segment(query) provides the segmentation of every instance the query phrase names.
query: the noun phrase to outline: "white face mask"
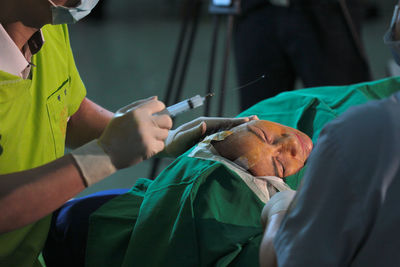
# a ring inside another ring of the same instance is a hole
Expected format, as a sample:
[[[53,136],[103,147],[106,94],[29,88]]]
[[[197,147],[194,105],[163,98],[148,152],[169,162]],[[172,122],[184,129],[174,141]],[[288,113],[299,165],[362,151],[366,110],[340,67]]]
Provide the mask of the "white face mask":
[[[72,24],[78,21],[88,15],[94,7],[95,7],[99,0],[81,0],[77,6],[75,7],[70,7],[58,6],[54,4],[51,0],[48,0],[52,6],[51,5],[52,19],[52,23],[53,25],[62,24]]]
[[[395,26],[400,27],[400,23],[398,23],[400,19],[399,17],[400,13],[400,10],[398,5],[396,5],[395,8],[390,26],[388,30],[384,36],[384,43],[389,46],[392,52],[393,56],[394,59],[397,64],[400,65],[400,40],[396,40],[395,35]],[[399,30],[400,30],[400,29],[396,29]]]

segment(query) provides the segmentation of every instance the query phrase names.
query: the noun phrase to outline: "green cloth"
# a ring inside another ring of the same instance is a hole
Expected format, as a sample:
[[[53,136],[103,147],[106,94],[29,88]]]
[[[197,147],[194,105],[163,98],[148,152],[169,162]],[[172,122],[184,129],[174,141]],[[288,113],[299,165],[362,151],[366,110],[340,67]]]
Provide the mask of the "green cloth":
[[[258,248],[263,232],[260,222],[260,214],[264,205],[241,179],[238,175],[219,162],[188,157],[187,152],[172,163],[153,181],[140,179],[130,192],[115,198],[104,205],[91,216],[87,248],[87,266],[235,266],[258,266]],[[240,115],[258,114],[261,119],[268,119],[302,129],[316,140],[321,129],[324,125],[351,106],[363,103],[371,99],[376,99],[388,96],[400,86],[400,79],[397,78],[345,87],[329,87],[306,89],[285,93],[259,103]]]
[[[92,215],[89,236],[88,257],[87,266],[225,266],[229,263],[233,266],[235,261],[240,261],[240,254],[253,239],[261,237],[260,210],[264,205],[237,175],[221,163],[189,157],[185,154],[166,168],[154,182],[142,178],[131,191],[109,202]],[[231,194],[236,190],[240,190],[240,194]],[[258,257],[254,257],[254,264],[258,263]],[[208,246],[198,246],[205,243]]]
[[[67,120],[78,108],[86,93],[84,86],[76,69],[69,42],[67,26],[55,26],[47,25],[42,30],[45,42],[40,51],[32,57],[32,63],[37,66],[32,68],[32,79],[23,79],[0,70],[0,174],[6,174],[30,169],[52,161],[64,155],[64,149]],[[41,266],[37,258],[45,242],[50,224],[50,215],[37,222],[17,230],[0,235],[0,266]]]

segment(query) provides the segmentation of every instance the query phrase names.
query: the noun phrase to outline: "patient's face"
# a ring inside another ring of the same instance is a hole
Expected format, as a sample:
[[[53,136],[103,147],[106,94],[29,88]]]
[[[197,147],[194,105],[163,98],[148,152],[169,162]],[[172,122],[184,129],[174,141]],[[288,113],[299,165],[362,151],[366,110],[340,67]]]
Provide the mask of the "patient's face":
[[[282,178],[292,175],[302,168],[311,151],[313,145],[311,139],[303,133],[295,129],[273,122],[262,120],[255,120],[238,126],[232,129],[233,133],[221,141],[213,142],[213,145],[220,155],[234,162],[247,169],[251,173],[256,176],[277,176]]]

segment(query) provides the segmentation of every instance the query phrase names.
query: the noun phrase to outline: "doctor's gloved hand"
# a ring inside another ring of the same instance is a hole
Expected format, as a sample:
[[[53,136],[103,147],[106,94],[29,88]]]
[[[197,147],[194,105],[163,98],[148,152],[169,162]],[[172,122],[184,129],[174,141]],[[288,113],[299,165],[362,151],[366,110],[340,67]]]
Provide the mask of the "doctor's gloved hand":
[[[98,143],[110,157],[113,163],[117,169],[125,168],[138,163],[151,157],[164,149],[164,141],[168,135],[168,131],[172,126],[172,119],[167,115],[152,115],[165,109],[165,105],[155,97],[152,97],[144,100],[140,100],[122,108],[116,112],[114,117],[108,125],[99,139]]]
[[[200,117],[182,125],[175,129],[170,131],[165,143],[165,150],[159,155],[162,156],[177,157],[183,153],[197,143],[203,138],[207,135],[220,130],[226,130],[234,127],[251,120],[258,120],[258,116],[249,116],[251,117],[233,118],[207,117]]]
[[[137,101],[117,111],[98,140],[94,140],[83,146],[71,152],[72,155],[80,169],[84,182],[89,186],[99,181],[115,172],[116,170],[131,166],[151,157],[164,149],[164,142],[168,135],[168,131],[172,126],[172,119],[167,115],[152,115],[165,109],[165,105],[154,97]]]
[[[292,201],[296,194],[296,191],[292,190],[286,190],[277,193],[271,197],[271,199],[267,202],[262,211],[261,217],[261,221],[264,227],[266,226],[270,218],[274,215],[281,212],[286,212],[288,209]]]

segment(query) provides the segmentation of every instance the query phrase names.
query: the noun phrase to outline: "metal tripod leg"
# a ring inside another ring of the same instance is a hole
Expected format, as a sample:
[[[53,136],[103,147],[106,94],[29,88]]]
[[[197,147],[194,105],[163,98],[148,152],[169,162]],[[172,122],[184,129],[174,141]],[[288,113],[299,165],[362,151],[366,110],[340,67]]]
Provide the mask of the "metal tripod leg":
[[[180,98],[184,81],[192,50],[194,41],[196,35],[200,11],[202,4],[202,0],[188,0],[188,9],[185,13],[184,18],[182,23],[177,47],[175,52],[173,64],[171,69],[164,102],[167,106],[174,103],[178,102]],[[170,98],[173,94],[175,82],[176,77],[178,72],[180,72],[178,83],[176,87],[175,97],[171,104],[171,98]],[[188,27],[191,27],[191,31],[188,40],[187,40]],[[185,56],[182,64],[181,57],[183,53]],[[183,46],[186,44],[186,47]]]
[[[165,97],[164,102],[167,106],[180,100],[182,92],[182,88],[184,83],[190,59],[197,30],[199,16],[202,4],[202,0],[187,0],[187,10],[185,13],[180,32],[172,66],[170,74]],[[149,177],[153,180],[156,176],[161,159],[157,158],[152,160],[152,164]],[[174,99],[175,100],[171,101],[176,81],[176,77],[179,72],[179,76],[177,81]],[[191,27],[189,36],[187,36],[188,31],[188,27]],[[184,54],[184,58],[181,59],[182,54]]]
[[[209,67],[208,78],[206,88],[206,95],[210,93],[212,93],[213,87],[214,78],[215,60],[216,51],[217,51],[218,38],[220,19],[220,15],[214,15],[213,22],[214,26],[212,38],[211,48],[210,52]],[[204,115],[206,116],[210,116],[210,114],[211,100],[205,102],[205,108]]]
[[[209,12],[214,15],[214,29],[212,42],[208,81],[206,91],[206,95],[212,92],[215,64],[215,56],[217,47],[219,27],[220,23],[221,16],[227,17],[227,26],[224,53],[222,64],[220,84],[219,91],[219,96],[218,109],[217,116],[223,116],[224,105],[225,101],[225,96],[227,75],[229,68],[229,59],[230,53],[231,43],[233,32],[234,21],[235,15],[241,14],[240,0],[232,0],[230,6],[226,6],[215,4],[213,0],[209,6]],[[210,100],[206,102],[205,112],[205,116],[208,116],[210,113]]]
[[[165,104],[168,105],[172,104],[170,102],[175,81],[176,75],[179,71],[179,76],[174,99],[174,103],[180,101],[182,92],[182,88],[185,81],[187,71],[197,30],[199,16],[202,4],[202,0],[188,0],[189,3],[188,10],[185,14],[174,59],[167,88],[165,99]],[[224,15],[228,17],[227,26],[227,30],[224,53],[220,84],[220,95],[217,115],[222,117],[225,97],[226,79],[229,65],[229,59],[234,20],[234,14]],[[210,56],[208,77],[206,93],[211,93],[214,78],[215,62],[215,57],[217,50],[218,37],[221,13],[214,16],[214,26]],[[151,169],[150,178],[155,179],[161,159],[157,158],[158,159],[153,159],[153,163]],[[191,31],[187,43],[186,49],[184,49],[184,45],[186,38],[189,19],[192,19]],[[204,116],[209,116],[210,112],[210,101],[206,101]],[[182,62],[182,66],[180,66],[182,53],[186,54]]]
[[[231,42],[233,29],[234,21],[234,15],[230,15],[228,16],[227,29],[225,45],[223,63],[221,76],[220,87],[220,94],[218,110],[218,116],[221,117],[223,116],[223,112],[225,99],[226,81],[229,65],[229,61]]]
[[[339,0],[339,4],[346,24],[348,28],[351,39],[353,40],[356,51],[360,56],[362,60],[366,66],[369,76],[369,79],[372,80],[372,73],[369,65],[369,61],[366,52],[359,34],[356,28],[350,13],[346,0]]]

